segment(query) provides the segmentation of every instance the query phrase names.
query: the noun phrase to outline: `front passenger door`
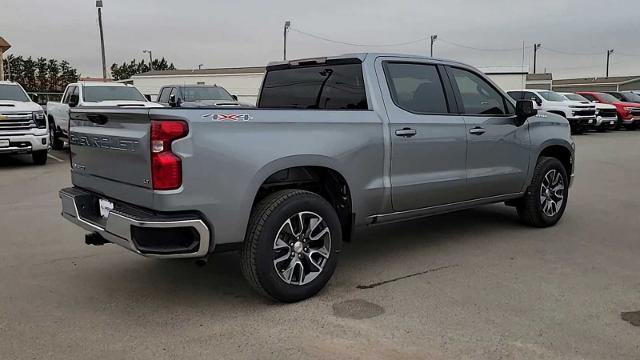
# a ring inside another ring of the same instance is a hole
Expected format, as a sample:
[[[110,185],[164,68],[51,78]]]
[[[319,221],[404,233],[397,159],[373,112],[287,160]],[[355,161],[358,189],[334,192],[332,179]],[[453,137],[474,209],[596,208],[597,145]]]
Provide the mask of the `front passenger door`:
[[[515,106],[502,93],[481,75],[470,70],[456,67],[448,67],[448,72],[466,124],[467,135],[467,166],[468,192],[471,199],[477,199],[517,193],[521,192],[524,186],[529,165],[530,155],[530,143],[528,123],[524,123],[515,116]]]

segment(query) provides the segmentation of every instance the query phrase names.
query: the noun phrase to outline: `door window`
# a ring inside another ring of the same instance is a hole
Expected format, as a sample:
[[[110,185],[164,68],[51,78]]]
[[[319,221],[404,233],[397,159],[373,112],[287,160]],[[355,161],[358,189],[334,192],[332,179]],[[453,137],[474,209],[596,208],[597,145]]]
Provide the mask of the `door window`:
[[[484,79],[477,75],[469,71],[458,68],[450,68],[450,73],[454,83],[457,87],[460,95],[465,114],[480,115],[501,115],[510,114],[506,107],[506,101],[500,93]]]
[[[170,88],[166,88],[166,87],[162,89],[160,94],[159,97],[158,102],[163,103],[168,103],[169,97]]]
[[[413,113],[422,114],[445,114],[449,112],[445,93],[440,75],[435,65],[411,63],[385,63],[385,73],[393,102],[400,108]]]
[[[62,101],[62,103],[67,104],[69,103],[70,96],[71,96],[74,91],[74,90],[78,90],[76,86],[71,86],[69,87],[68,87],[66,92]]]

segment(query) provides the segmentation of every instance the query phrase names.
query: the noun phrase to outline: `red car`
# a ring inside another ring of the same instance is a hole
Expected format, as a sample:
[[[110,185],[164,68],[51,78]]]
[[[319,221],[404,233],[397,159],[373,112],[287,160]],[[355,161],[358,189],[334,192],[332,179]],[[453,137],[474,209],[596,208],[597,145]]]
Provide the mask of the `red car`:
[[[598,92],[576,92],[591,101],[601,103],[610,104],[615,106],[618,114],[618,122],[615,129],[619,129],[622,126],[630,130],[634,130],[640,126],[640,103],[626,102],[620,100],[610,94]]]

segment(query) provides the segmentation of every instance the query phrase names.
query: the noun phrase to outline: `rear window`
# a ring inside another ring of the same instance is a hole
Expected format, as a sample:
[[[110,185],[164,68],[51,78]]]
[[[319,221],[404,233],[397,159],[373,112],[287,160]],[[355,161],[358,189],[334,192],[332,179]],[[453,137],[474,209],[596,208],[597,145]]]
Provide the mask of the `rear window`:
[[[322,109],[331,110],[368,110],[361,63],[356,64],[339,64],[333,65],[329,64],[269,70],[266,74],[258,106],[262,108]]]
[[[219,87],[182,87],[183,100],[189,102],[194,102],[206,100],[224,100],[233,101],[233,99],[229,93],[223,88]]]
[[[23,90],[19,86],[15,85],[0,85],[0,100],[5,100],[21,102],[29,102],[30,100]]]
[[[84,86],[84,101],[89,102],[111,101],[116,100],[145,101],[147,100],[135,87],[116,86]]]

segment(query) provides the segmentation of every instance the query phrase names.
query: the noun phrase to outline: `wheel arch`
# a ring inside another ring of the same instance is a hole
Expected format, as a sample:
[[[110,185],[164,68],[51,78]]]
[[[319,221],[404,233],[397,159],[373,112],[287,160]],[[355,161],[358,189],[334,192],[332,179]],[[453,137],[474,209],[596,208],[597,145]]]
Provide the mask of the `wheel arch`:
[[[558,159],[563,165],[569,177],[573,174],[574,166],[573,161],[572,150],[568,147],[564,145],[555,143],[557,144],[552,143],[542,147],[536,159],[536,161],[542,157],[550,157]]]
[[[334,207],[341,221],[344,241],[349,241],[354,222],[352,189],[343,169],[330,157],[315,155],[299,155],[276,160],[262,167],[251,181],[251,192],[246,195],[250,210],[262,199],[274,191],[286,189],[299,189],[311,191],[320,195]],[[249,220],[247,215],[247,225]]]

